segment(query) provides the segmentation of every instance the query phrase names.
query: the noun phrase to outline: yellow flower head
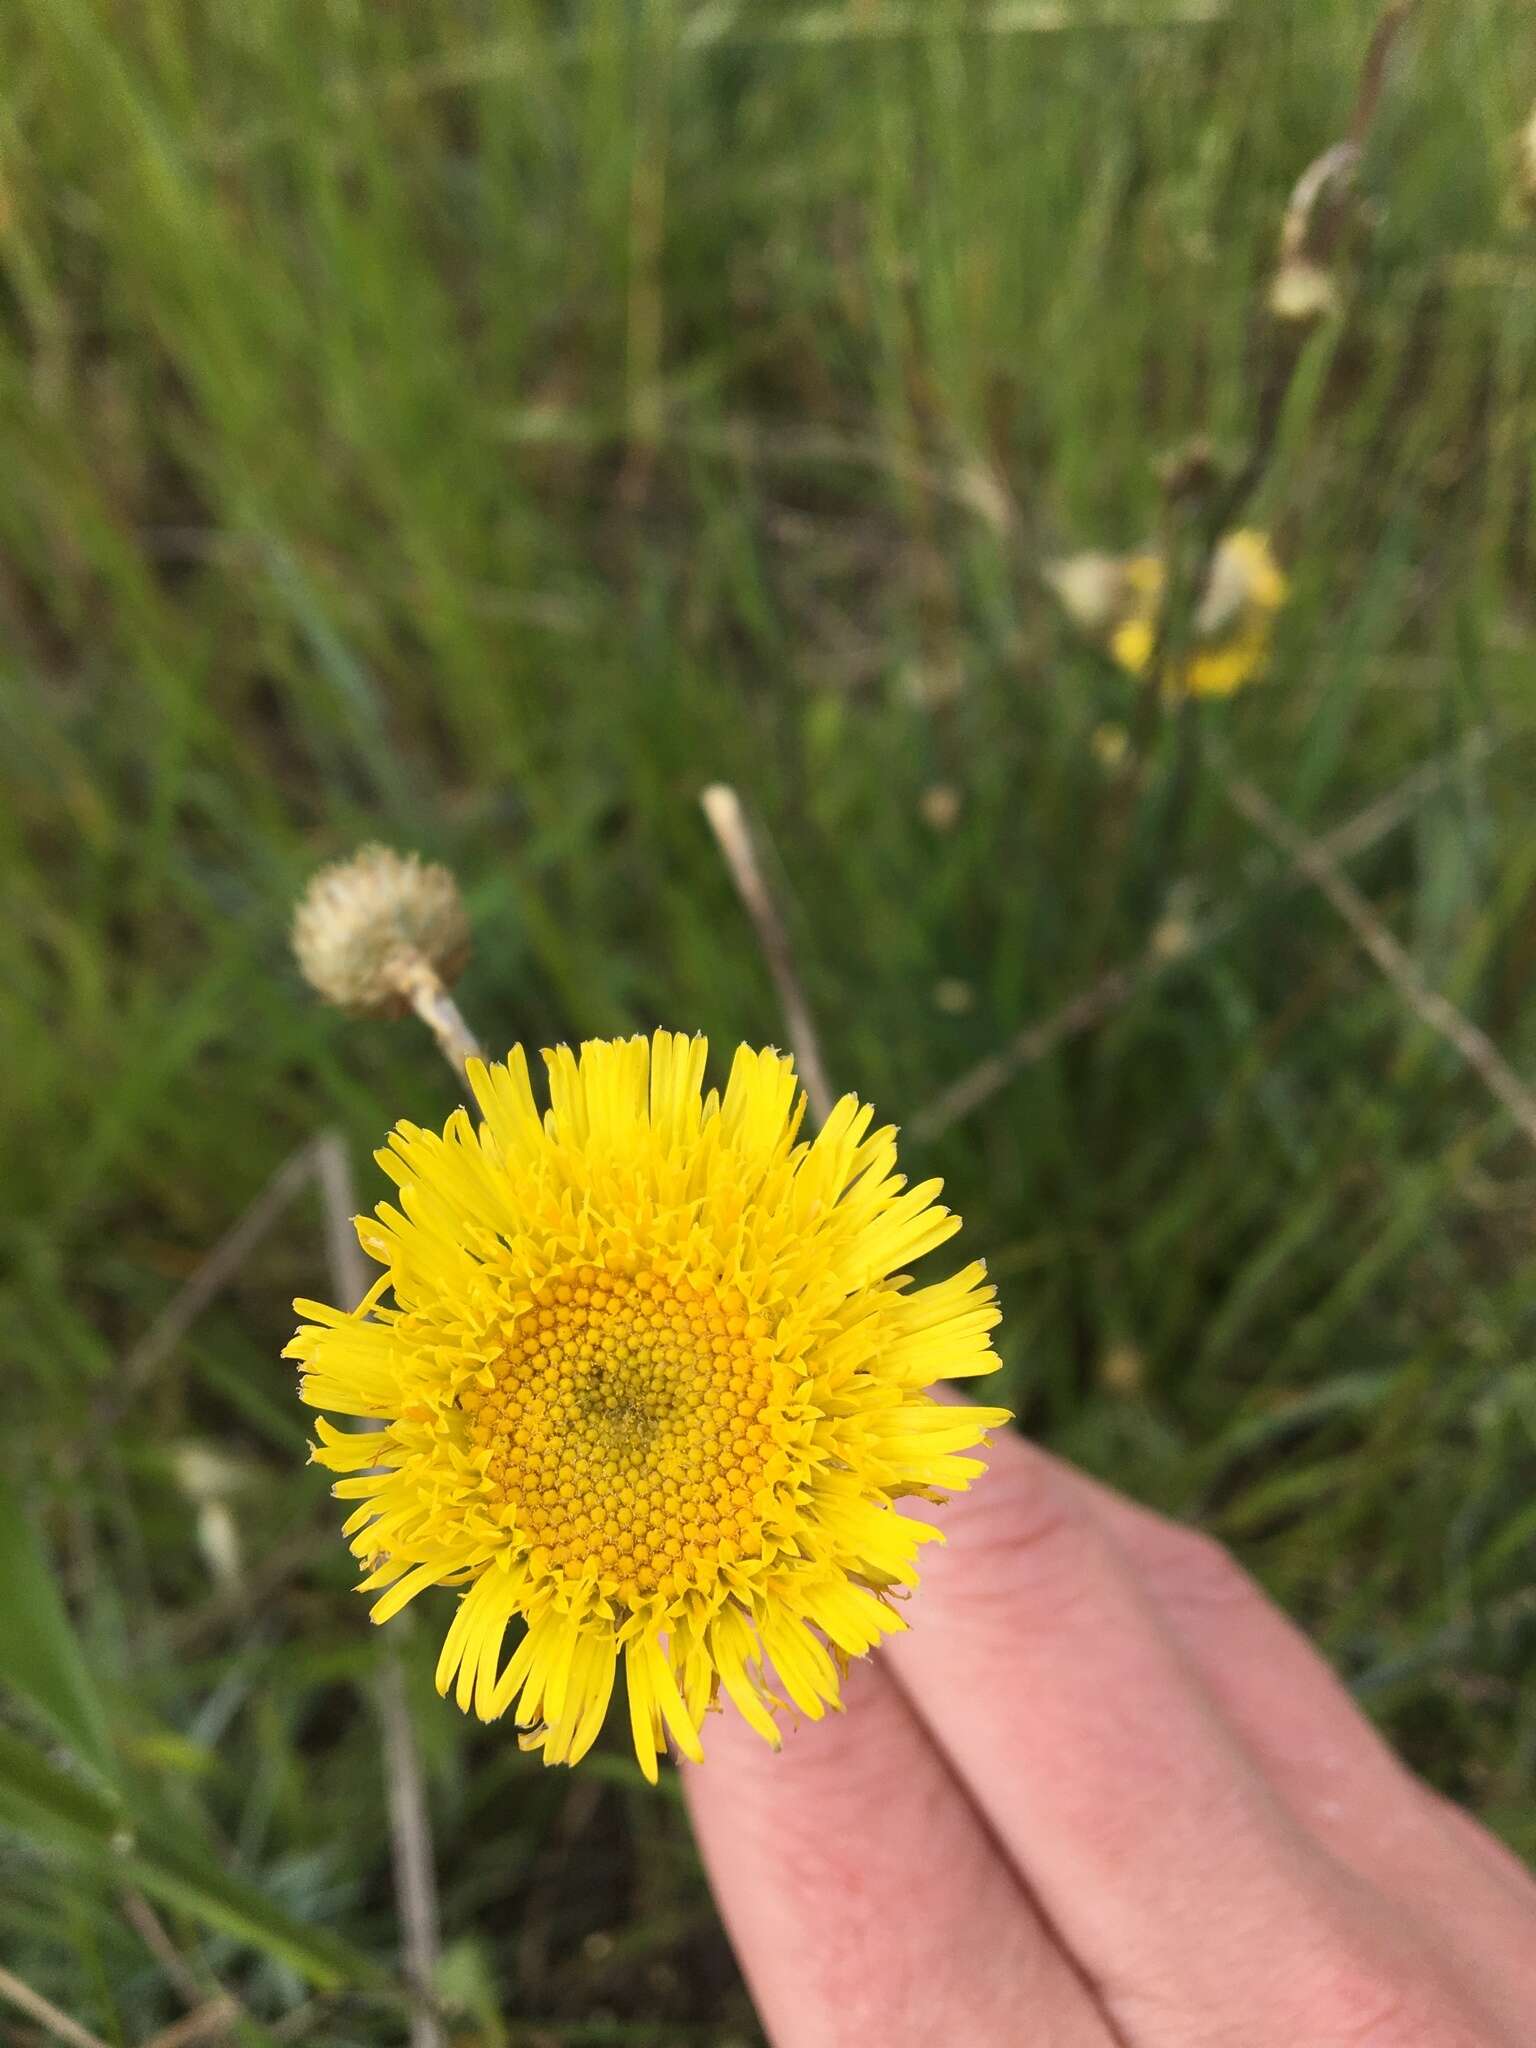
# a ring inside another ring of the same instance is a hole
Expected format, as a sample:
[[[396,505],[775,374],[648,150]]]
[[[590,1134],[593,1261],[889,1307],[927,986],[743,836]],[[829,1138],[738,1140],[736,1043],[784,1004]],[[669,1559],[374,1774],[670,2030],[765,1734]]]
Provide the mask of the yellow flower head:
[[[317,1461],[343,1474],[335,1492],[360,1503],[346,1526],[382,1622],[431,1584],[461,1590],[438,1666],[438,1687],[487,1720],[514,1708],[524,1743],[552,1762],[576,1762],[599,1734],[622,1655],[636,1753],[652,1779],[665,1726],[684,1755],[698,1759],[700,1722],[722,1689],[771,1744],[785,1700],[812,1719],[838,1703],[841,1669],[904,1624],[890,1597],[915,1583],[917,1550],[938,1532],[898,1511],[900,1497],[962,1491],[983,1466],[966,1455],[1007,1412],[937,1403],[925,1390],[936,1380],[990,1372],[996,1309],[980,1263],[918,1288],[904,1270],[959,1229],[931,1182],[906,1190],[892,1132],[848,1096],[807,1143],[792,1061],[773,1051],[737,1050],[725,1091],[702,1094],[705,1041],[661,1033],[546,1052],[551,1108],[540,1114],[520,1047],[503,1066],[469,1066],[482,1122],[459,1109],[440,1135],[402,1122],[378,1158],[401,1194],[358,1223],[362,1245],[385,1269],[355,1314],[300,1301],[305,1322],[286,1352],[301,1361],[306,1402],[385,1425],[363,1435],[318,1422]],[[504,1664],[504,1634],[515,1617],[527,1628]]]
[[[1170,695],[1227,696],[1258,675],[1268,659],[1275,617],[1288,596],[1288,585],[1264,533],[1241,529],[1224,537],[1216,549],[1205,590],[1194,616],[1194,645],[1165,683]],[[1154,651],[1166,582],[1166,568],[1159,555],[1143,554],[1124,559],[1127,612],[1108,639],[1115,660],[1132,675],[1143,675]]]

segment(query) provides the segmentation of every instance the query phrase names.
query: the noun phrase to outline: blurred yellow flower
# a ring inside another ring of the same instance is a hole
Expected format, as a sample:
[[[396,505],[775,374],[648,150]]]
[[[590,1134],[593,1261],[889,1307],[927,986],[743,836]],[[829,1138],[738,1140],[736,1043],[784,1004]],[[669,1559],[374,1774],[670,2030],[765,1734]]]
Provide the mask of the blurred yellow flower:
[[[1227,696],[1258,675],[1268,659],[1275,616],[1285,601],[1289,587],[1264,533],[1241,529],[1223,538],[1215,552],[1208,581],[1193,621],[1193,646],[1165,681],[1171,695]],[[1132,675],[1143,675],[1155,647],[1166,578],[1164,561],[1149,553],[1126,558],[1123,567],[1131,608],[1109,636],[1109,648],[1116,661]]]
[[[938,1532],[898,1511],[900,1498],[962,1491],[983,1467],[970,1451],[1006,1411],[938,1403],[925,1391],[934,1381],[989,1372],[997,1310],[979,1262],[937,1283],[912,1287],[908,1267],[959,1229],[931,1182],[906,1190],[892,1132],[846,1096],[811,1142],[797,1138],[804,1107],[789,1058],[740,1047],[724,1092],[702,1093],[705,1041],[664,1033],[546,1052],[551,1108],[540,1113],[520,1047],[503,1066],[469,1065],[482,1122],[458,1110],[440,1134],[401,1123],[378,1158],[401,1192],[358,1225],[361,1243],[385,1270],[355,1314],[305,1301],[293,1343],[307,1403],[384,1425],[361,1435],[319,1421],[315,1460],[345,1475],[334,1490],[361,1503],[345,1525],[382,1622],[428,1585],[451,1584],[461,1595],[438,1665],[438,1687],[487,1720],[514,1709],[524,1743],[552,1763],[575,1762],[598,1736],[622,1657],[636,1755],[653,1780],[665,1731],[696,1760],[702,1719],[722,1688],[757,1732],[776,1745],[779,1695],[812,1719],[837,1703],[845,1663],[904,1625],[891,1596],[916,1582],[917,1549]],[[514,1617],[527,1627],[505,1664],[502,1642]]]

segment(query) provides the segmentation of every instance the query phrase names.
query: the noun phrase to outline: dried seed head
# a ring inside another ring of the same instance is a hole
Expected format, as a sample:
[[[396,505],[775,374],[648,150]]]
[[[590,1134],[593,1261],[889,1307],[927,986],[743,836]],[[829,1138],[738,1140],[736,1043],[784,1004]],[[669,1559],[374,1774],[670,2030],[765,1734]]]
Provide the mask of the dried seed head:
[[[1187,920],[1175,914],[1170,914],[1159,921],[1151,932],[1149,951],[1162,962],[1172,962],[1181,958],[1191,950],[1195,940],[1194,929]]]
[[[448,869],[371,844],[350,859],[322,868],[311,881],[296,910],[292,930],[293,949],[303,975],[325,1000],[357,1013],[401,1016],[412,1006],[402,984],[402,968],[424,961],[445,986],[454,983],[469,957],[471,932],[458,887]]]
[[[1101,1358],[1097,1369],[1100,1382],[1110,1392],[1125,1396],[1137,1394],[1145,1383],[1146,1361],[1136,1346],[1124,1340],[1112,1342]]]
[[[963,800],[960,790],[952,784],[936,783],[925,789],[918,798],[918,812],[923,822],[935,832],[946,833],[953,829],[961,815]]]
[[[1329,269],[1301,255],[1283,262],[1272,279],[1268,302],[1271,313],[1277,320],[1298,326],[1308,326],[1337,315],[1343,304],[1337,281]]]
[[[1349,141],[1334,145],[1308,165],[1292,191],[1281,226],[1277,264],[1268,295],[1269,310],[1277,320],[1303,327],[1339,313],[1343,300],[1333,266],[1340,239],[1361,209],[1355,182],[1360,159],[1359,144]]]
[[[957,977],[944,977],[933,988],[933,1000],[936,1008],[944,1014],[956,1017],[966,1015],[975,1007],[976,992],[972,983]]]

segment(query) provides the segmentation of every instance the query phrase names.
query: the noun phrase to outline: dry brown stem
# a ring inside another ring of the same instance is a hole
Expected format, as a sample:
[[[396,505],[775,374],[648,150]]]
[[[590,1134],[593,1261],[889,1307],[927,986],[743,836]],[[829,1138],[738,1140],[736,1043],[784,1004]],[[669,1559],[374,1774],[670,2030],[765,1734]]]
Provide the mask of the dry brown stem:
[[[777,992],[789,1040],[814,1121],[819,1125],[826,1120],[834,1100],[823,1062],[813,1018],[796,968],[786,928],[763,873],[761,861],[737,791],[727,784],[713,784],[701,793],[700,802],[752,924]]]
[[[25,2014],[57,2040],[70,2044],[70,2048],[108,2048],[108,2044],[74,2020],[8,1970],[0,1966],[0,2001]]]
[[[244,2011],[236,1999],[221,1994],[202,2003],[180,2020],[157,2033],[144,2044],[144,2048],[206,2048],[206,2044],[234,2041],[236,2027]]]
[[[444,2048],[446,2037],[433,1997],[439,1950],[435,1862],[424,1776],[398,1651],[392,1641],[381,1661],[374,1694],[383,1737],[383,1766],[390,1828],[392,1866],[406,1975],[413,1996],[409,2048]],[[325,1213],[332,1283],[339,1300],[354,1306],[368,1291],[368,1269],[351,1222],[358,1208],[349,1157],[339,1132],[326,1132],[315,1143],[316,1170]],[[446,1057],[462,1072],[461,1056],[438,1036]],[[455,1005],[449,1003],[465,1040],[474,1047]]]
[[[1446,997],[1427,982],[1415,962],[1321,842],[1309,838],[1249,779],[1228,768],[1222,788],[1234,808],[1293,863],[1297,871],[1313,884],[1346,923],[1362,947],[1413,1014],[1457,1052],[1524,1133],[1536,1146],[1536,1095],[1518,1077],[1488,1035]]]

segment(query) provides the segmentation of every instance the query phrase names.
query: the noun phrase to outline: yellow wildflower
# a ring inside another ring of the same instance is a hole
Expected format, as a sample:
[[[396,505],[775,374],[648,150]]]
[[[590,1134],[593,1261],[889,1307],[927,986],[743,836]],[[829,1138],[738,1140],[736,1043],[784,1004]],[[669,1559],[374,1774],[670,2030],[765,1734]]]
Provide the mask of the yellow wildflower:
[[[360,1503],[346,1525],[381,1622],[427,1586],[449,1584],[461,1593],[438,1666],[438,1687],[487,1720],[513,1709],[525,1744],[553,1763],[577,1761],[599,1734],[622,1657],[636,1754],[652,1779],[664,1733],[696,1760],[702,1719],[723,1689],[754,1729],[775,1745],[781,1697],[811,1719],[837,1703],[845,1663],[904,1625],[891,1597],[915,1584],[918,1547],[939,1533],[896,1507],[906,1494],[936,1499],[966,1487],[983,1466],[966,1455],[1006,1411],[940,1404],[925,1391],[934,1381],[989,1372],[997,1310],[981,1264],[915,1288],[905,1269],[959,1229],[930,1182],[906,1190],[892,1133],[849,1095],[808,1143],[792,1061],[772,1051],[738,1050],[724,1092],[702,1093],[705,1041],[661,1033],[546,1052],[551,1108],[540,1114],[520,1047],[500,1066],[468,1066],[482,1121],[459,1109],[440,1135],[402,1122],[378,1158],[401,1194],[358,1224],[361,1244],[385,1269],[355,1314],[307,1302],[288,1354],[301,1361],[306,1402],[384,1425],[361,1436],[319,1420],[315,1460],[343,1474],[335,1492]],[[516,1617],[527,1628],[504,1663],[504,1635]]]
[[[1224,537],[1216,549],[1206,588],[1193,619],[1193,644],[1165,683],[1171,695],[1228,696],[1262,671],[1269,654],[1274,618],[1286,599],[1289,587],[1264,533],[1242,529]],[[1162,557],[1149,553],[1127,558],[1123,564],[1129,611],[1108,637],[1113,658],[1132,675],[1142,676],[1153,655],[1167,575]]]

